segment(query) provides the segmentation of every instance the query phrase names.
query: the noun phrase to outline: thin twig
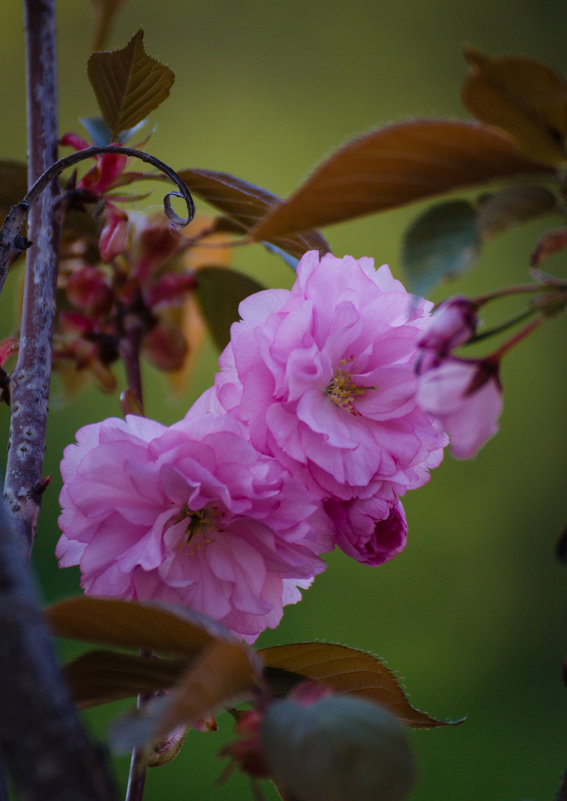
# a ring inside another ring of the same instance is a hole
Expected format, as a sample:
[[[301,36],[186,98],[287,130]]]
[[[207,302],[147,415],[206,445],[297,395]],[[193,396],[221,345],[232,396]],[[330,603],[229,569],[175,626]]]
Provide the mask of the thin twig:
[[[133,748],[131,759],[127,788],[125,797],[125,801],[142,801],[144,793],[147,769],[147,762],[148,756],[147,751],[144,747]]]

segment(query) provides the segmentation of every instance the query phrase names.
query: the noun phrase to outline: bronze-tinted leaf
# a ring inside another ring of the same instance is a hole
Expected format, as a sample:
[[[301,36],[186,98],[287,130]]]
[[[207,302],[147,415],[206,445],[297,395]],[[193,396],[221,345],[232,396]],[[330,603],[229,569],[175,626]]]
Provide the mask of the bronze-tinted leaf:
[[[563,163],[567,158],[567,83],[547,64],[529,58],[508,56],[491,58],[473,47],[469,46],[463,51],[471,70],[464,82],[461,93],[463,103],[474,116],[488,124],[497,126],[515,137],[524,153],[530,157],[551,164]]]
[[[426,119],[391,125],[352,140],[334,153],[285,201],[268,213],[250,232],[254,239],[274,241],[279,235],[348,220],[359,216],[391,209],[451,191],[517,175],[541,172],[549,169],[519,153],[510,137],[480,123]]]
[[[215,641],[204,648],[174,686],[168,696],[150,702],[139,711],[123,718],[114,726],[111,736],[113,747],[119,751],[125,751],[133,747],[159,739],[178,726],[191,724],[201,720],[221,706],[231,704],[249,697],[257,683],[260,671],[260,664],[252,650],[240,642],[226,642]]]
[[[106,41],[115,16],[126,0],[91,0],[93,6],[94,18],[94,31],[93,50],[102,50]]]
[[[291,673],[289,689],[295,684],[298,676],[311,679],[327,685],[340,694],[351,694],[381,704],[405,725],[413,728],[426,729],[448,724],[435,719],[427,714],[416,709],[410,704],[397,678],[378,658],[368,653],[340,645],[325,643],[311,642],[309,643],[297,643],[261,649],[258,653],[266,666]],[[281,688],[285,675],[280,672],[278,679]]]
[[[210,644],[196,657],[188,669],[175,685],[157,722],[155,734],[158,738],[180,725],[193,723],[212,713],[221,706],[228,704],[249,696],[257,683],[260,670],[260,664],[253,651],[242,643],[217,641]]]
[[[145,53],[143,43],[143,32],[141,28],[124,48],[110,52],[95,52],[90,56],[87,66],[87,73],[96,95],[105,122],[115,139],[121,131],[131,128],[146,118],[168,95],[174,80],[174,73],[167,67]]]
[[[274,207],[280,202],[279,198],[268,191],[228,174],[204,170],[185,169],[178,172],[190,190],[237,223],[243,233],[247,232]],[[322,255],[330,251],[329,245],[319,232],[314,230],[305,230],[299,234],[263,238],[290,254],[299,258],[308,250],[318,250]]]
[[[415,220],[404,233],[402,245],[401,260],[411,290],[417,294],[425,295],[441,279],[455,277],[470,268],[478,255],[481,243],[476,211],[472,204],[465,200],[455,200],[438,204],[429,208]]]
[[[194,611],[178,606],[148,602],[144,603],[86,597],[78,597],[58,602],[44,611],[53,635],[110,646],[158,651],[191,656],[218,639],[234,641],[234,636],[219,624]]]
[[[508,187],[498,192],[481,199],[477,219],[478,229],[482,238],[486,239],[515,225],[558,210],[556,199],[553,193],[544,186],[522,185]]]
[[[142,694],[148,694],[169,688],[187,668],[187,659],[162,659],[103,650],[86,652],[64,666],[63,672],[76,705],[82,709]]]
[[[258,282],[241,273],[231,269],[222,267],[204,267],[199,269],[196,276],[197,282],[196,298],[201,311],[217,347],[221,350],[228,344],[230,337],[230,325],[239,319],[238,310],[239,303],[251,294],[264,289]]]

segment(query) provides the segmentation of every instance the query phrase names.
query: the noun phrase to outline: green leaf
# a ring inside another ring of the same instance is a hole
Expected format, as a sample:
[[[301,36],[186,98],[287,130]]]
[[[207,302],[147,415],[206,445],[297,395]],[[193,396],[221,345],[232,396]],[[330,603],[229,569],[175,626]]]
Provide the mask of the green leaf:
[[[93,6],[94,18],[94,31],[93,50],[101,50],[104,46],[115,16],[126,0],[91,0]]]
[[[480,199],[480,206],[477,218],[477,224],[482,239],[484,240],[513,226],[559,210],[554,194],[544,187],[529,185],[519,185],[509,187]]]
[[[383,706],[404,724],[413,728],[425,729],[448,725],[413,707],[409,702],[397,678],[378,658],[368,653],[341,645],[318,642],[306,642],[272,647],[259,650],[258,654],[268,669],[267,678],[271,686],[275,686],[278,692],[288,692],[298,681],[307,678],[329,686],[337,693],[360,697]],[[276,668],[277,674],[271,673]]]
[[[120,132],[130,129],[143,120],[167,97],[174,80],[174,73],[167,67],[145,53],[143,43],[144,30],[140,29],[124,48],[110,52],[96,52],[91,55],[87,64],[87,73],[96,95],[105,123],[110,130],[113,142]]]
[[[158,651],[191,656],[216,640],[236,641],[235,637],[221,625],[192,610],[185,607],[148,602],[143,603],[87,597],[77,597],[56,603],[44,611],[53,635],[110,646]]]
[[[436,205],[430,208],[416,219],[405,232],[402,245],[401,261],[407,276],[411,290],[418,294],[426,294],[440,279],[455,277],[471,267],[478,255],[481,243],[475,208],[466,200],[457,200]]]
[[[530,157],[549,164],[563,163],[567,158],[567,83],[550,67],[545,63],[522,57],[489,57],[470,45],[463,50],[471,70],[464,82],[461,92],[463,103],[474,116],[488,124],[497,126],[515,137],[524,153]]]
[[[281,202],[279,198],[266,190],[228,174],[204,170],[185,169],[178,172],[190,190],[214,207],[222,212],[240,226],[240,231],[246,233],[275,206]],[[330,251],[329,245],[317,230],[306,230],[299,234],[263,238],[293,256],[299,258],[308,250],[318,250],[321,256]]]
[[[405,734],[398,721],[383,708],[360,699],[328,695],[307,708],[291,700],[277,702],[268,707],[263,720],[261,739],[266,759],[277,785],[281,785],[285,797],[289,795],[299,801],[402,801],[410,792],[416,777],[415,763]]]
[[[221,267],[203,267],[196,272],[197,284],[195,295],[200,308],[215,343],[219,349],[223,350],[230,340],[230,325],[239,319],[238,310],[239,303],[251,294],[265,288],[253,279],[232,269]]]
[[[344,221],[360,216],[391,209],[451,191],[517,175],[549,172],[549,168],[527,158],[518,151],[510,137],[480,123],[424,119],[392,125],[351,140],[322,163],[305,182],[285,201],[266,214],[250,232],[253,239],[275,241],[276,236]]]
[[[88,118],[78,118],[86,130],[93,144],[97,146],[107,146],[111,144],[112,140],[112,134],[102,117],[92,117]]]

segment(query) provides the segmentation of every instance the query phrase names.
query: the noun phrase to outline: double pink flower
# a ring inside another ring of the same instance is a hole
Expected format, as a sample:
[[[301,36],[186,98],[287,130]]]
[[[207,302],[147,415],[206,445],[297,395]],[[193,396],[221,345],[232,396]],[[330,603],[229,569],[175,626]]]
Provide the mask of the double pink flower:
[[[336,258],[311,252],[301,258],[292,290],[266,290],[248,298],[240,306],[241,322],[235,323],[214,386],[197,401],[184,420],[170,427],[143,418],[111,419],[81,429],[64,454],[61,529],[57,553],[62,566],[80,564],[84,591],[95,595],[180,602],[209,615],[251,642],[264,628],[278,624],[285,604],[294,603],[324,565],[318,556],[336,545],[363,564],[378,565],[396,556],[406,544],[407,526],[400,496],[428,481],[429,470],[440,463],[447,437],[419,403],[415,364],[431,304],[410,296],[385,265],[376,270],[371,259]]]

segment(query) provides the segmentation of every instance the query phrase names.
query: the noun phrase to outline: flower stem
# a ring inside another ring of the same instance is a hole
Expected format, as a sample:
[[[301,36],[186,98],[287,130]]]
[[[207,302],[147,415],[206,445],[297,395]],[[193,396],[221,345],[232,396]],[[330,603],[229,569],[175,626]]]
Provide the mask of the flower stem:
[[[140,408],[143,410],[143,402],[142,383],[140,363],[140,350],[143,333],[143,328],[141,320],[134,314],[127,313],[122,323],[124,329],[120,338],[119,350],[126,372],[127,386],[134,394]]]
[[[519,284],[501,288],[476,297],[472,301],[479,307],[492,300],[519,294],[533,294],[540,293],[558,288],[540,283],[531,282],[529,283]]]
[[[540,313],[537,317],[525,326],[515,335],[511,339],[506,342],[489,357],[490,360],[498,361],[508,352],[514,348],[542,324],[546,320],[546,316],[544,314]]]
[[[536,312],[536,308],[530,308],[494,327],[472,337],[465,345],[475,344],[483,340],[501,333],[514,326],[528,317],[533,316]]]

